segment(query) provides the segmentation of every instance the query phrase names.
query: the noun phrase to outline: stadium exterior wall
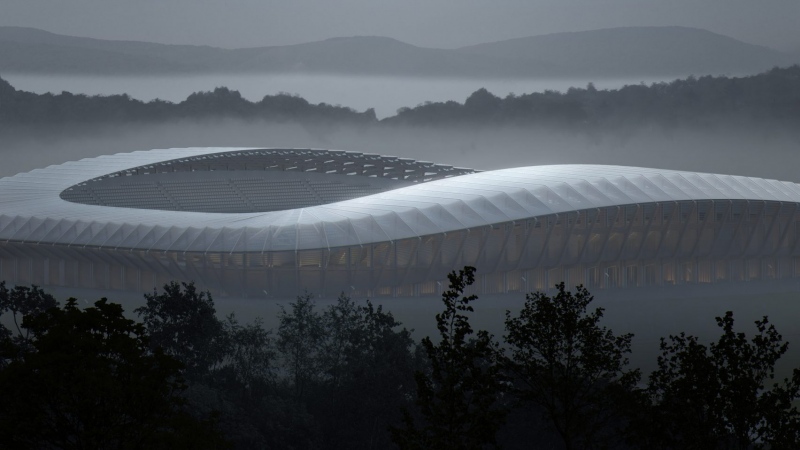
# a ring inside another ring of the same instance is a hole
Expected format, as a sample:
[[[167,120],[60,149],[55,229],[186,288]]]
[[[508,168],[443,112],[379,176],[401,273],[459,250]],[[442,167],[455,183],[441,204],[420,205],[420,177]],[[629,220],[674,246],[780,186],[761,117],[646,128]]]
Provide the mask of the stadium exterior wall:
[[[234,240],[221,237],[235,220],[257,220],[243,214],[215,215],[216,228],[198,226],[192,240],[170,219],[184,213],[176,211],[165,212],[163,231],[132,246],[83,244],[101,233],[105,242],[123,225],[97,217],[84,218],[84,226],[63,224],[76,218],[54,207],[51,215],[46,204],[37,206],[36,215],[15,210],[13,177],[0,180],[0,188],[5,204],[0,221],[0,278],[13,283],[146,292],[171,280],[192,280],[218,294],[256,296],[290,296],[305,291],[332,297],[343,291],[355,296],[419,296],[439,294],[450,270],[467,265],[479,268],[474,293],[525,292],[550,288],[554,283],[583,284],[591,290],[790,279],[800,277],[800,186],[790,183],[717,175],[606,166],[543,166],[502,172],[467,173],[313,208],[344,211],[356,204],[378,216],[389,208],[393,220],[407,222],[408,205],[397,206],[401,195],[413,201],[421,188],[438,199],[431,212],[421,207],[413,211],[420,221],[448,223],[461,210],[460,225],[438,225],[438,233],[383,232],[384,239],[372,237],[345,245],[311,246],[294,243],[292,249],[271,248],[267,238],[254,244],[246,241],[262,239],[253,223],[236,232]],[[72,175],[43,194],[50,197],[86,179],[86,175]],[[499,209],[500,213],[469,221],[478,204]],[[180,246],[180,240],[195,242],[209,229],[217,233],[200,247]],[[88,207],[59,199],[49,199],[68,210]],[[219,149],[193,149],[195,154],[236,151]],[[286,224],[302,239],[302,224]],[[89,211],[120,210],[99,205],[90,205]],[[274,226],[275,215],[267,215],[263,226]],[[162,248],[157,245],[172,233],[176,237]],[[54,166],[46,175],[63,172],[63,166]],[[128,226],[142,228],[147,217]],[[96,160],[83,160],[83,166],[96,165]],[[162,161],[166,152],[149,156]],[[635,202],[620,202],[622,193]],[[466,183],[474,183],[473,188],[459,191]],[[516,175],[519,186],[509,187]],[[269,236],[281,235],[274,229]]]

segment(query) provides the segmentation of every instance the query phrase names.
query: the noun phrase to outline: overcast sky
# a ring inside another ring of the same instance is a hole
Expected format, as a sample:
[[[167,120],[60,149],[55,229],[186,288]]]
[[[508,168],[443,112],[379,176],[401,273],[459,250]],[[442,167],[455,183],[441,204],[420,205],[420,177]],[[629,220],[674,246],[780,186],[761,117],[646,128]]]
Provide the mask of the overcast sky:
[[[563,31],[575,31],[624,26],[676,25],[703,28],[749,42],[778,48],[800,50],[800,0],[225,0],[0,0],[0,25],[31,26],[58,33],[112,39],[199,44],[233,48],[238,47],[291,44],[341,36],[366,35],[388,36],[419,46],[449,48],[490,41]]]

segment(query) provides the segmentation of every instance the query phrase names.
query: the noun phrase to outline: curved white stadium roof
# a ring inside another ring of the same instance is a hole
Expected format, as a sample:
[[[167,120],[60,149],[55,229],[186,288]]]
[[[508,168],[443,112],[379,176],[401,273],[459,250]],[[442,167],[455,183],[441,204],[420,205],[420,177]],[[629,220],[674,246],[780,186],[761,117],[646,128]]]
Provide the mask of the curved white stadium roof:
[[[66,189],[99,177],[179,158],[213,154],[232,154],[248,149],[210,148],[153,150],[105,156],[57,165],[0,179],[0,240],[5,241],[114,249],[132,249],[162,251],[223,252],[289,251],[369,244],[459,230],[571,211],[618,205],[667,201],[740,199],[800,203],[800,184],[746,177],[604,165],[558,165],[525,167],[474,173],[419,183],[373,195],[322,205],[278,211],[243,213],[212,213],[126,208],[82,204],[64,200],[59,196]]]

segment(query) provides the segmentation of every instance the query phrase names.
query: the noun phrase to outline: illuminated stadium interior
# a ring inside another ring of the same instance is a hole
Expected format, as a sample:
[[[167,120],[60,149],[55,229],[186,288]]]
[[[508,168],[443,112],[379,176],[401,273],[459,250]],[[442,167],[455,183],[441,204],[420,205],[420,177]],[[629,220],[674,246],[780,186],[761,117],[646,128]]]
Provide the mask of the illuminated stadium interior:
[[[447,176],[469,173],[474,171],[406,159],[339,151],[295,151],[262,149],[200,156],[129,169],[100,177],[71,187],[59,194],[62,199],[73,202],[94,205],[179,211],[234,213],[277,211],[333,203],[369,195]]]

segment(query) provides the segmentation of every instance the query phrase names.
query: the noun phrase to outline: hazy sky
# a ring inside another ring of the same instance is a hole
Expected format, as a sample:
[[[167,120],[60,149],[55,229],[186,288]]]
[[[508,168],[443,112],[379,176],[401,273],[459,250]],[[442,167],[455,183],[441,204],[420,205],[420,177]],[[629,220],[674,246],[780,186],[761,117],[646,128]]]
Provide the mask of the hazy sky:
[[[703,28],[750,42],[779,48],[800,50],[800,0],[225,0],[0,0],[0,25],[31,26],[58,33],[113,39],[142,40],[169,43],[185,43],[232,47],[291,44],[340,36],[365,35],[383,35],[421,46],[449,48],[483,42],[562,31],[574,31],[623,26],[676,25]]]

